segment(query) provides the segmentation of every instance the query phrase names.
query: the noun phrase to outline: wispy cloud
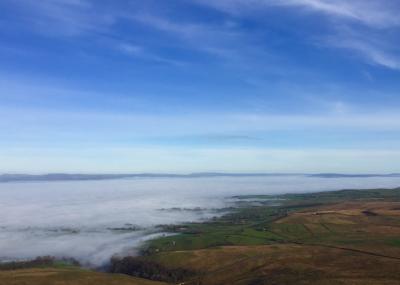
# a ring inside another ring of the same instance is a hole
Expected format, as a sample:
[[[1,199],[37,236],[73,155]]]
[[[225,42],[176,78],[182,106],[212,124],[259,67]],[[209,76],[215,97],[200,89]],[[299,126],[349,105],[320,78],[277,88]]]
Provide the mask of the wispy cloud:
[[[400,25],[400,20],[395,9],[395,5],[393,5],[393,1],[381,0],[355,0],[351,1],[343,0],[338,0],[334,1],[328,0],[280,0],[276,1],[269,1],[274,4],[279,5],[286,5],[303,7],[318,12],[322,12],[329,15],[350,19],[368,25],[376,27],[387,27]]]
[[[173,36],[180,41],[186,44],[192,49],[205,52],[214,55],[222,57],[232,57],[235,53],[235,47],[240,43],[244,36],[237,28],[225,23],[222,23],[218,25],[213,25],[202,22],[178,22],[165,16],[151,14],[149,13],[141,13],[134,15],[130,15],[129,18],[137,23],[147,26]]]
[[[233,42],[238,43],[240,33],[230,25],[212,25],[202,22],[183,22],[173,21],[165,15],[161,15],[157,6],[153,6],[149,9],[140,10],[141,4],[128,5],[128,3],[120,3],[116,5],[104,5],[91,0],[45,0],[37,2],[26,0],[15,1],[5,0],[16,9],[17,16],[24,23],[20,28],[29,30],[46,36],[57,37],[86,37],[103,42],[114,42],[117,49],[126,54],[140,56],[157,61],[168,61],[165,57],[148,53],[143,45],[128,43],[126,39],[119,39],[119,34],[115,26],[120,22],[129,20],[134,24],[141,24],[175,36],[175,38],[189,45],[191,49],[195,49],[219,56],[226,56],[230,55],[234,46]],[[174,64],[178,61],[169,60]]]
[[[400,20],[395,8],[400,8],[393,1],[385,0],[355,0],[351,1],[343,0],[338,0],[334,1],[330,0],[193,0],[197,3],[210,6],[229,13],[236,14],[241,14],[246,13],[249,11],[258,11],[261,9],[269,9],[280,6],[285,7],[304,8],[311,11],[320,12],[333,16],[345,18],[361,22],[368,25],[383,27],[394,26],[400,25]]]
[[[273,131],[352,131],[361,131],[372,132],[377,131],[398,132],[400,128],[400,115],[397,114],[395,105],[381,109],[376,105],[371,108],[361,108],[338,98],[328,99],[317,96],[306,97],[306,105],[310,105],[314,108],[294,113],[290,110],[277,112],[264,110],[255,113],[253,108],[244,107],[227,110],[212,111],[199,107],[189,113],[172,105],[163,109],[154,108],[152,98],[144,99],[117,93],[104,93],[86,90],[75,89],[64,82],[58,82],[19,77],[0,77],[0,98],[3,104],[0,109],[0,117],[8,119],[0,121],[0,129],[7,130],[0,133],[0,141],[11,141],[32,142],[32,140],[57,141],[61,138],[74,141],[90,140],[97,141],[99,137],[105,140],[133,141],[138,138],[176,138],[188,136],[220,140],[247,140],[254,137],[258,138],[257,133],[265,133]],[[89,103],[78,106],[71,108],[70,103],[77,100],[83,100]],[[96,100],[102,101],[106,108],[98,108]],[[333,93],[344,92],[340,89],[333,89]],[[141,51],[133,47],[133,52]],[[40,102],[46,102],[45,106]]]
[[[353,1],[339,1],[315,0],[289,0],[287,1],[281,1],[291,5],[297,5],[306,7],[315,11],[325,13],[333,17],[339,17],[363,24],[367,26],[366,28],[351,25],[349,22],[343,22],[338,27],[335,23],[335,31],[327,40],[329,46],[347,49],[358,53],[366,62],[395,70],[400,70],[400,58],[396,55],[395,48],[391,47],[387,37],[385,38],[381,36],[382,30],[396,28],[400,27],[400,20],[398,13],[400,6],[392,1],[378,1],[374,0],[362,1],[357,0]],[[380,30],[376,33],[374,30]]]
[[[0,110],[0,116],[9,118],[8,122],[0,122],[1,128],[10,132],[1,134],[2,141],[20,141],[29,143],[37,139],[55,142],[65,139],[71,141],[96,141],[100,140],[129,141],[133,142],[137,139],[166,138],[188,136],[203,136],[207,138],[217,137],[226,138],[242,139],[244,134],[265,134],[272,131],[283,131],[287,132],[308,130],[313,132],[330,131],[398,132],[400,128],[400,115],[391,113],[364,114],[360,113],[342,114],[334,114],[274,115],[270,114],[258,115],[247,113],[226,113],[218,114],[214,113],[192,114],[132,114],[79,111],[57,111],[44,113],[40,110],[18,109],[12,109]]]
[[[116,30],[115,25],[121,21],[126,20],[127,14],[123,8],[125,4],[107,6],[91,0],[46,0],[35,2],[25,0],[13,1],[5,0],[15,8],[16,14],[21,24],[18,29],[26,30],[43,36],[67,39],[74,38],[85,38],[90,39],[89,43],[93,45],[100,45],[104,49],[110,49],[121,54],[150,61],[178,66],[184,65],[182,61],[171,59],[152,51],[144,45],[129,42],[125,39],[120,37]],[[14,50],[10,48],[10,53]]]
[[[346,49],[351,50],[355,52],[368,63],[384,67],[395,70],[400,70],[400,58],[391,48],[386,46],[380,42],[375,41],[370,39],[366,36],[364,37],[360,35],[362,33],[349,35],[345,33],[339,33],[335,35],[324,39],[324,40],[329,47],[333,47]]]
[[[74,0],[70,1],[62,0],[47,0],[31,2],[27,0],[13,1],[5,0],[17,8],[17,14],[23,22],[25,28],[32,29],[38,33],[54,36],[78,36],[84,34],[96,32],[103,32],[111,26],[112,26],[115,20],[115,16],[111,13],[104,14],[99,11],[99,6],[94,5],[90,0]]]
[[[248,16],[252,12],[280,7],[289,9],[290,8],[296,9],[301,8],[300,13],[309,12],[323,15],[329,22],[332,28],[332,34],[328,36],[329,46],[348,49],[357,52],[365,59],[369,62],[378,65],[394,70],[398,70],[400,65],[400,59],[385,47],[385,43],[388,39],[380,37],[377,38],[375,30],[383,31],[400,27],[400,17],[397,15],[400,10],[400,4],[393,1],[383,0],[355,0],[353,1],[341,0],[334,1],[328,0],[235,0],[231,1],[227,0],[194,0],[200,4],[210,6],[227,13],[238,16]],[[342,29],[343,25],[348,32],[345,37],[337,31]],[[373,44],[374,37],[376,43],[379,39],[380,44]]]
[[[114,42],[115,48],[117,50],[127,55],[149,61],[165,64],[177,66],[182,66],[186,65],[186,63],[182,61],[173,59],[150,52],[150,50],[141,46],[122,41],[116,41],[118,42]]]

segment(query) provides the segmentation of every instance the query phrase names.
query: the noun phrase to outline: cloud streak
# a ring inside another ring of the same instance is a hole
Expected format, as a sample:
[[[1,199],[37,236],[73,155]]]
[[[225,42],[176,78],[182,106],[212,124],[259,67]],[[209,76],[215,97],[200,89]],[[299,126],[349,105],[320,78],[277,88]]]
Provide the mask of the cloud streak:
[[[226,58],[234,57],[236,52],[234,47],[241,42],[243,42],[244,36],[240,30],[232,28],[230,25],[214,25],[206,24],[203,22],[199,23],[187,22],[180,22],[174,21],[165,16],[155,15],[148,13],[142,13],[128,16],[132,21],[152,28],[173,36],[185,44],[189,45],[191,49],[201,51],[216,56]]]
[[[166,14],[160,13],[160,9],[153,5],[143,9],[146,5],[128,5],[124,3],[116,7],[110,7],[88,0],[76,0],[72,1],[58,0],[54,1],[46,0],[34,4],[30,1],[22,0],[17,2],[6,0],[12,5],[19,7],[18,11],[26,27],[53,37],[84,37],[95,38],[99,42],[103,41],[112,43],[114,50],[126,55],[151,61],[181,66],[183,61],[162,55],[148,48],[145,44],[136,42],[132,43],[123,38],[119,39],[115,27],[118,23],[129,20],[134,25],[142,25],[150,27],[175,38],[177,42],[170,41],[170,45],[192,51],[202,52],[226,60],[236,60],[242,64],[255,59],[250,56],[261,58],[268,62],[268,57],[273,55],[268,49],[256,47],[251,38],[242,28],[230,19],[216,24],[211,24],[200,21],[181,21],[173,20]],[[394,70],[399,70],[399,57],[382,45],[372,45],[361,37],[365,33],[367,38],[375,37],[382,41],[388,41],[378,36],[370,30],[385,31],[389,29],[396,29],[400,27],[400,20],[398,16],[400,5],[387,0],[356,0],[352,1],[340,0],[334,1],[326,0],[193,0],[190,3],[214,8],[239,19],[245,17],[252,20],[259,18],[253,16],[272,9],[294,9],[304,16],[323,15],[332,27],[332,34],[328,37],[336,37],[338,43],[343,38],[338,29],[343,26],[352,31],[353,36],[348,35],[342,44],[331,44],[330,47],[338,47],[360,53],[361,57],[375,64]]]
[[[335,47],[350,50],[355,52],[368,63],[379,66],[394,70],[400,70],[400,57],[394,54],[386,48],[380,46],[381,44],[373,42],[366,37],[368,36],[361,37],[358,35],[349,36],[349,35],[339,33],[338,35],[331,37],[326,40],[327,45],[331,47]]]
[[[35,32],[50,36],[64,36],[73,37],[93,33],[103,32],[112,26],[115,20],[113,15],[101,13],[95,5],[90,0],[75,0],[71,1],[61,0],[45,0],[37,2],[27,1],[29,0],[11,1],[5,0],[18,8],[18,14],[26,24],[25,28],[34,29]]]
[[[258,11],[261,9],[270,9],[274,7],[303,8],[312,11],[359,22],[368,25],[376,27],[381,27],[400,26],[400,21],[394,8],[399,7],[391,1],[385,0],[353,0],[355,1],[339,0],[334,1],[330,0],[214,0],[193,0],[197,3],[213,7],[225,12],[232,13],[238,15],[252,11]]]
[[[306,11],[313,12],[314,14],[327,15],[332,29],[332,34],[328,37],[329,47],[335,47],[347,49],[360,54],[367,62],[394,70],[399,70],[400,65],[400,61],[399,57],[395,55],[382,44],[371,44],[371,38],[384,43],[389,44],[388,40],[378,36],[376,30],[380,32],[392,29],[398,29],[400,26],[400,20],[398,13],[400,6],[392,1],[362,0],[356,0],[352,1],[342,0],[333,1],[329,0],[235,0],[234,1],[224,0],[212,1],[208,0],[196,0],[197,3],[215,8],[221,11],[237,16],[247,17],[249,14],[253,16],[255,12],[270,10],[277,7],[291,9],[302,8],[304,16]],[[343,25],[348,32],[344,38],[342,33]],[[321,38],[326,40],[325,36],[321,36]]]
[[[101,133],[106,133],[115,139],[130,138],[148,138],[203,135],[208,136],[241,136],[245,133],[259,132],[308,130],[313,131],[331,130],[342,131],[348,130],[381,131],[400,131],[400,115],[392,113],[359,114],[355,113],[319,114],[309,114],[287,115],[279,114],[227,113],[175,114],[136,114],[110,113],[87,111],[81,112],[69,111],[43,112],[39,110],[16,110],[9,109],[0,111],[0,115],[9,118],[8,122],[0,123],[1,128],[9,128],[11,123],[17,131],[15,135],[27,138],[31,136],[38,137],[57,138],[67,137],[79,139],[103,137]],[[2,133],[3,140],[11,134]]]
[[[284,0],[282,1],[271,1],[274,5],[291,6],[297,6],[306,8],[317,12],[321,12],[330,15],[344,18],[362,23],[369,26],[382,28],[400,25],[400,21],[394,8],[392,1],[380,0],[352,0],[354,1],[338,0],[334,1],[328,0]]]

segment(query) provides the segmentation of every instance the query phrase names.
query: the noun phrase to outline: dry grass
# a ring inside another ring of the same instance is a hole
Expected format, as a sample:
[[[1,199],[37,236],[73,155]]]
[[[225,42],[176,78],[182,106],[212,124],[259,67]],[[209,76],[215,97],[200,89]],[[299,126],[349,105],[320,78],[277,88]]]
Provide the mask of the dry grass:
[[[246,246],[233,246],[183,252],[170,252],[162,253],[156,257],[160,262],[165,262],[172,267],[182,267],[199,272],[199,277],[184,284],[205,284],[209,285],[216,284],[399,284],[400,276],[400,260],[394,260],[382,257],[371,256],[366,254],[339,249],[320,246],[290,245]]]
[[[400,284],[400,246],[388,243],[387,240],[397,240],[400,236],[400,203],[394,202],[352,202],[326,206],[294,213],[272,224],[270,230],[286,238],[286,243],[282,244],[253,246],[227,246],[208,249],[168,252],[162,252],[151,257],[154,260],[172,268],[181,267],[198,272],[198,277],[188,281],[184,284],[236,284],[240,285],[275,284]]]
[[[71,268],[65,269],[43,268],[38,268],[34,269],[23,269],[11,271],[0,271],[0,285],[104,285],[161,285],[167,283],[156,282],[122,275],[101,273]]]

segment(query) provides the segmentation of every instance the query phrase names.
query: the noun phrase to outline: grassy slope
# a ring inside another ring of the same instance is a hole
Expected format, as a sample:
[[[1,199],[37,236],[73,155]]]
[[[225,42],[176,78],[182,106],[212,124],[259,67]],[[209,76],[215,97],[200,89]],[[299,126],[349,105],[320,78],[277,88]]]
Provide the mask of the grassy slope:
[[[87,270],[83,270],[78,268],[69,267],[67,268],[36,268],[0,271],[0,285],[52,285],[56,284],[69,285],[142,285],[161,285],[166,283],[151,281],[118,274],[111,274],[95,272]]]
[[[151,242],[149,246],[151,254],[145,258],[173,268],[183,268],[196,271],[198,276],[187,280],[186,284],[400,284],[400,190],[341,191],[322,193],[291,195],[284,195],[285,201],[280,207],[260,206],[247,206],[229,215],[206,224],[191,224],[179,229],[179,235],[159,239]],[[270,196],[256,196],[262,199],[270,199]],[[243,198],[255,198],[253,195]]]
[[[218,284],[399,284],[400,276],[399,263],[383,257],[377,257],[339,249],[316,246],[309,246],[290,244],[282,244],[278,245],[256,246],[237,246],[221,247],[210,249],[176,252],[169,252],[161,253],[156,257],[160,262],[164,262],[173,267],[187,267],[197,270],[198,274],[195,278],[187,280],[184,284],[205,284],[209,285]]]
[[[332,230],[325,225],[327,218],[331,224],[333,219],[341,220],[343,215],[337,216],[324,215],[316,226],[319,230],[318,234],[310,234],[310,228],[303,225],[307,223],[300,220],[283,223],[276,222],[295,212],[308,211],[329,205],[351,201],[400,201],[400,189],[375,189],[371,190],[357,190],[337,191],[306,194],[294,194],[278,196],[244,196],[240,198],[257,198],[266,200],[263,206],[253,206],[246,204],[232,213],[210,222],[188,224],[174,229],[178,235],[159,238],[150,242],[147,249],[150,254],[155,252],[211,248],[216,246],[231,245],[262,245],[301,240],[334,239],[344,239],[355,240],[359,235],[361,239],[365,238],[362,232],[358,233],[353,224],[357,224],[359,219],[364,216],[368,219],[360,221],[359,229],[366,224],[383,222],[394,227],[400,226],[398,219],[388,216],[369,217],[362,215],[345,222],[332,223]],[[284,198],[280,206],[270,206],[270,198]]]

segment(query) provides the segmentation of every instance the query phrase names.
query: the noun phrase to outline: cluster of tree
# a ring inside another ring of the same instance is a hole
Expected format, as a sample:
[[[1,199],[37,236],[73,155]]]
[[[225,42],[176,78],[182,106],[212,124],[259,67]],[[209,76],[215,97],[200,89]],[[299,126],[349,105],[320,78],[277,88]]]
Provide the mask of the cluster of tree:
[[[194,275],[194,272],[181,268],[167,268],[158,263],[151,261],[149,261],[139,257],[133,257],[130,256],[122,258],[112,258],[110,265],[110,273],[119,273],[152,280],[161,281],[172,282],[177,283],[189,278]]]
[[[55,263],[61,263],[66,265],[70,265],[79,266],[79,262],[74,259],[70,258],[64,258],[58,259],[52,256],[42,256],[36,258],[32,260],[20,261],[16,261],[10,262],[0,263],[0,270],[13,270],[29,268],[46,267],[51,267],[55,265],[57,264]]]

